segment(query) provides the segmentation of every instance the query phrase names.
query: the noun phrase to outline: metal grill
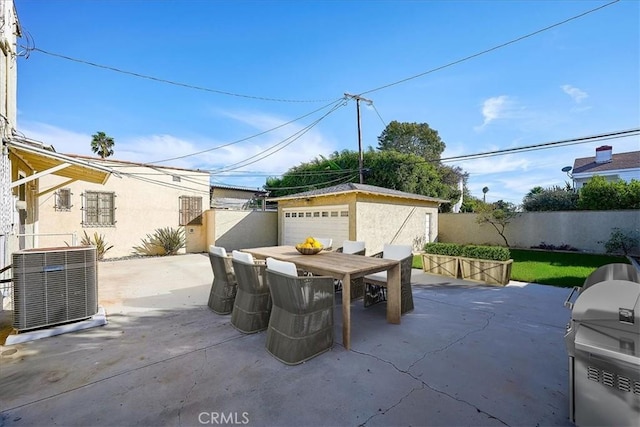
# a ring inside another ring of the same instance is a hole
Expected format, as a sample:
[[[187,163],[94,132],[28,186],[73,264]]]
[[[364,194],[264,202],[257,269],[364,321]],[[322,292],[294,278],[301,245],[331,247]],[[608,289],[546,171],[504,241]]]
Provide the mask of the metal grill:
[[[569,359],[569,402],[570,418],[578,426],[640,426],[640,281],[638,273],[633,266],[625,264],[609,264],[598,269],[588,277],[582,288],[574,288],[564,305],[573,310],[565,338]],[[574,303],[569,301],[577,291],[578,296]]]

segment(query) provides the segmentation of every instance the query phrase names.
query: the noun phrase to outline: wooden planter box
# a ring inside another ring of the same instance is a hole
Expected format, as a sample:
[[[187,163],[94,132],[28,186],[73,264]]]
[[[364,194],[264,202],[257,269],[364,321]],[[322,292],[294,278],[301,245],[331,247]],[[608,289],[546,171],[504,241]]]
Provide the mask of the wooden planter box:
[[[459,275],[459,263],[458,258],[460,257],[432,254],[422,254],[423,270],[425,273],[434,274],[457,278]]]
[[[463,279],[481,282],[489,284],[505,285],[509,283],[510,279],[511,271],[513,260],[499,261],[476,259],[459,257],[460,267]]]

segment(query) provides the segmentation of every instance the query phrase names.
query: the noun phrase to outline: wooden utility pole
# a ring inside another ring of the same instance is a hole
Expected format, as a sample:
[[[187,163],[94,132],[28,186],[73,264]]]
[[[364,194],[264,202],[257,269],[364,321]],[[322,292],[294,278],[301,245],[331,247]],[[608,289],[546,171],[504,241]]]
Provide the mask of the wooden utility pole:
[[[362,147],[361,126],[360,103],[361,100],[366,102],[370,105],[374,102],[370,100],[362,97],[358,95],[352,95],[345,92],[345,97],[357,100],[356,101],[357,111],[357,123],[358,137],[359,159],[359,180],[360,184],[364,184],[363,169],[363,154]]]

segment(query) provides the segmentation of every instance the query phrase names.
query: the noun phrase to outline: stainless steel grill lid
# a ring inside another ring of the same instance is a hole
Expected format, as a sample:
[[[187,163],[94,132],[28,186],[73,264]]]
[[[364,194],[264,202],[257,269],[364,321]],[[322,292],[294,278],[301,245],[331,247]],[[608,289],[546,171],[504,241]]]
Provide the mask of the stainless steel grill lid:
[[[621,277],[637,278],[625,268],[609,267],[597,272],[596,278],[605,278],[603,281],[584,282],[587,287],[581,290],[577,299],[572,306],[572,317],[565,338],[569,359],[570,393],[570,417],[579,427],[608,425],[625,426],[640,426],[640,284],[636,281],[606,278]]]
[[[640,283],[620,280],[611,280],[602,282],[592,286],[581,294],[574,305],[572,316],[573,321],[581,326],[575,325],[575,349],[586,351],[592,354],[622,361],[635,365],[640,369]]]
[[[612,263],[600,267],[590,274],[585,281],[580,292],[584,292],[589,287],[597,283],[610,280],[623,280],[640,283],[640,275],[635,267],[629,264],[619,263]]]

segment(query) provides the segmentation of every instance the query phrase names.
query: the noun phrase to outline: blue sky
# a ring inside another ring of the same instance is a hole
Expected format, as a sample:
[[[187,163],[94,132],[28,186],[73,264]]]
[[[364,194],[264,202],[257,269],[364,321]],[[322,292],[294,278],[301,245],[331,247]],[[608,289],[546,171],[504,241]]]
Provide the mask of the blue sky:
[[[435,71],[430,71],[511,41],[605,5],[610,1],[355,1],[55,0],[14,0],[24,34],[18,66],[18,131],[26,136],[53,145],[58,152],[90,155],[91,135],[100,130],[115,138],[115,159],[145,162],[168,160],[161,165],[213,170],[212,183],[261,188],[267,176],[278,176],[291,167],[335,151],[358,149],[356,106],[353,100],[331,111],[330,105],[347,93],[359,94],[373,101],[373,108],[361,102],[362,147],[377,147],[377,138],[390,121],[429,123],[447,145],[443,158],[544,143],[640,127],[640,1],[624,0],[484,54]],[[561,169],[578,157],[593,156],[598,145],[612,144],[614,153],[640,150],[639,136],[450,163],[470,173],[468,185],[473,195],[482,197],[481,188],[488,186],[487,202],[503,199],[517,204],[533,186],[563,185],[569,179]],[[87,62],[128,72],[124,73],[93,66]]]

